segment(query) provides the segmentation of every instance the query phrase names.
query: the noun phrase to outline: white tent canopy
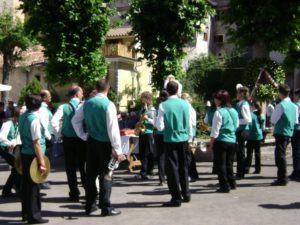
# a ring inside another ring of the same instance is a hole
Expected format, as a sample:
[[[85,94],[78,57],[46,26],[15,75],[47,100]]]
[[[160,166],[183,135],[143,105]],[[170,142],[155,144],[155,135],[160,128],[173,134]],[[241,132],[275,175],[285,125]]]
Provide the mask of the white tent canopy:
[[[10,91],[12,88],[12,86],[0,84],[0,91]]]

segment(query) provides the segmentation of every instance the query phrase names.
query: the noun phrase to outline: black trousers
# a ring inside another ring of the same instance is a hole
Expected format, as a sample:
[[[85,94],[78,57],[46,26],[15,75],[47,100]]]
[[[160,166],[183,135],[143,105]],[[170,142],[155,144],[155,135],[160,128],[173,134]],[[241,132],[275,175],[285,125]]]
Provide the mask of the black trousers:
[[[290,137],[285,136],[281,135],[274,135],[275,137],[276,146],[275,149],[275,162],[278,170],[277,173],[278,181],[283,182],[287,182],[287,170],[286,153],[286,149],[289,142]]]
[[[188,168],[188,173],[190,177],[190,178],[194,179],[198,179],[199,178],[198,175],[196,163],[195,157],[193,153],[191,152],[193,151],[189,151],[187,152]]]
[[[153,173],[154,163],[154,139],[153,134],[144,134],[139,136],[139,154],[141,162],[141,169],[140,174],[143,176],[145,176]]]
[[[21,176],[18,174],[14,167],[14,163],[15,157],[12,153],[9,152],[7,148],[1,147],[0,150],[0,156],[12,167],[11,172],[3,188],[3,193],[10,193],[14,185],[16,189],[18,192],[20,189]]]
[[[165,148],[166,160],[166,167],[167,181],[169,190],[172,197],[172,201],[181,201],[182,197],[188,197],[192,194],[190,194],[188,178],[188,163],[187,159],[186,154],[188,150],[188,142],[181,142],[177,143],[164,143]]]
[[[63,137],[64,158],[66,171],[69,188],[70,191],[69,194],[70,197],[78,197],[80,193],[78,187],[77,176],[76,174],[78,168],[79,170],[82,184],[85,189],[86,179],[85,169],[86,155],[86,143],[79,138],[75,137]]]
[[[108,164],[111,158],[112,150],[111,143],[107,142],[100,142],[90,137],[89,136],[87,143],[87,149],[86,172],[86,209],[90,209],[93,204],[95,204],[97,196],[96,179],[99,175],[100,179],[99,207],[103,210],[111,210],[111,205],[110,199],[112,188],[112,183],[111,179],[107,179],[106,174],[107,176],[108,170]]]
[[[292,145],[292,149],[293,165],[293,170],[292,175],[299,177],[300,177],[300,131],[298,130],[294,130],[294,134],[291,140]]]
[[[246,156],[245,151],[245,146],[246,140],[242,135],[242,131],[237,131],[236,134],[237,141],[238,143],[236,151],[237,161],[237,176],[242,177],[244,177],[245,169],[245,160]]]
[[[215,159],[218,176],[219,183],[220,187],[220,189],[225,190],[230,190],[230,188],[234,188],[236,187],[236,183],[234,174],[233,170],[234,152],[235,154],[236,145],[235,143],[231,143],[220,141],[216,141],[214,145]]]
[[[161,182],[165,182],[165,156],[164,143],[163,138],[164,138],[162,134],[156,134],[155,137],[156,150],[156,154],[158,165],[158,171],[159,181]]]
[[[35,156],[27,155],[21,155],[22,165],[23,172],[21,180],[21,188],[22,216],[26,216],[29,222],[35,220],[40,220],[41,218],[41,202],[40,189],[39,184],[34,183],[31,178],[30,175],[30,167],[31,163]]]
[[[261,153],[260,149],[261,145],[261,141],[252,140],[248,140],[247,143],[247,154],[245,171],[249,172],[252,162],[253,154],[253,150],[255,153],[255,170],[256,172],[260,172],[261,170]]]

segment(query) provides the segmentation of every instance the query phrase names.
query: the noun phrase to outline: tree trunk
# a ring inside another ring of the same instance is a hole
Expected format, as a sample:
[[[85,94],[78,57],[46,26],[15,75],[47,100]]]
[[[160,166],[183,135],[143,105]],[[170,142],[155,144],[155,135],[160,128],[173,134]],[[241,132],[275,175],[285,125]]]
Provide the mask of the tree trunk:
[[[260,58],[269,58],[269,52],[267,46],[268,45],[264,42],[259,42],[255,43],[252,47],[252,57],[253,59]]]
[[[13,63],[12,55],[4,53],[3,56],[3,73],[2,84],[7,85],[9,84],[9,79],[11,71],[12,71]],[[5,91],[3,93],[2,91],[1,101],[5,103],[6,104],[8,103],[9,93],[10,92]]]

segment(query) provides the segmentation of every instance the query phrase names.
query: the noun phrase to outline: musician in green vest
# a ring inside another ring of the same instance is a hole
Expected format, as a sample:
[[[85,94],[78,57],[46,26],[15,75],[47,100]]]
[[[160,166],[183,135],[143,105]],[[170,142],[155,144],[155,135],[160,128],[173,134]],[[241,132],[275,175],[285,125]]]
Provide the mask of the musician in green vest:
[[[252,121],[250,125],[249,126],[249,136],[247,142],[247,154],[246,161],[245,174],[249,173],[252,162],[253,154],[253,150],[255,153],[255,169],[254,174],[259,174],[261,170],[261,150],[260,152],[261,143],[263,140],[263,134],[265,119],[262,113],[262,111],[261,107],[258,102],[253,102],[251,105],[252,114],[251,112]]]
[[[231,102],[229,93],[224,90],[220,90],[214,97],[214,101],[216,105],[217,109],[214,115],[212,128],[210,136],[211,140],[209,146],[209,150],[214,149],[215,155],[215,159],[218,176],[219,184],[219,189],[215,192],[222,193],[229,193],[231,190],[236,189],[236,183],[234,174],[233,169],[233,165],[235,148],[236,140],[236,131],[238,127],[239,123],[238,114],[235,109],[231,107]]]
[[[279,86],[278,90],[279,94],[280,102],[276,107],[271,117],[271,121],[274,126],[274,132],[273,132],[275,139],[276,143],[275,152],[275,162],[278,170],[277,173],[277,179],[271,184],[274,186],[284,186],[288,184],[287,174],[286,149],[290,139],[293,135],[295,126],[298,122],[298,115],[296,106],[289,97],[290,89],[288,85],[283,84]]]
[[[155,133],[155,139],[156,151],[156,155],[158,166],[159,186],[163,186],[164,183],[166,183],[165,170],[165,157],[164,142],[164,138],[163,131],[158,131],[156,128]],[[159,96],[157,100],[157,104],[156,117],[158,116],[158,105],[163,102],[167,100],[169,96],[168,92],[165,90],[161,90]]]
[[[239,101],[236,106],[236,109],[238,113],[239,117],[239,126],[237,130],[236,136],[238,144],[238,146],[236,154],[237,158],[237,169],[236,178],[241,180],[244,176],[245,172],[245,158],[246,160],[245,145],[246,141],[248,132],[249,132],[249,125],[252,121],[251,114],[250,106],[248,101],[249,95],[249,90],[248,88],[244,86],[240,86],[237,90],[237,98]]]
[[[122,153],[120,132],[119,128],[116,108],[113,102],[110,101],[107,96],[110,88],[108,81],[104,80],[99,80],[96,84],[96,88],[97,92],[95,96],[86,101],[82,106],[78,108],[72,120],[72,124],[77,136],[84,140],[87,140],[86,178],[86,202],[85,211],[87,215],[90,215],[96,211],[98,207],[102,210],[101,216],[112,216],[119,215],[121,212],[114,209],[111,204],[110,199],[112,188],[112,180],[110,176],[108,176],[108,164],[112,157],[119,161],[121,161],[124,157]],[[97,190],[96,185],[96,178],[99,176],[100,182],[99,205],[96,207]],[[85,123],[87,133],[84,133],[83,122]]]
[[[66,172],[69,188],[69,200],[74,202],[78,202],[80,193],[78,186],[76,171],[79,170],[83,187],[85,187],[86,174],[85,173],[86,149],[85,141],[84,141],[78,137],[74,129],[71,121],[83,97],[83,92],[82,88],[77,85],[72,85],[69,90],[68,95],[70,97],[70,101],[60,106],[59,107],[53,117],[51,122],[56,137],[64,139],[63,140],[64,156]]]
[[[294,102],[296,105],[298,113],[298,122],[299,123],[295,124],[294,131],[292,139],[292,148],[293,166],[293,170],[289,177],[291,179],[299,179],[300,177],[300,123],[299,125],[300,119],[300,90],[296,90],[294,93]]]
[[[42,90],[40,94],[42,99],[42,104],[39,111],[40,119],[43,126],[45,130],[46,146],[46,154],[49,158],[51,162],[52,156],[52,148],[54,141],[54,132],[52,127],[51,122],[53,115],[53,114],[49,106],[50,106],[52,99],[51,93],[48,90],[44,89],[46,90]],[[46,182],[41,184],[41,189],[50,189],[50,185],[49,182]]]
[[[12,167],[11,172],[4,186],[3,185],[2,196],[5,197],[12,197],[16,195],[12,192],[13,187],[15,187],[16,193],[19,194],[20,188],[20,181],[21,177],[20,176],[17,172],[14,165],[15,156],[14,154],[14,150],[17,144],[18,126],[19,115],[20,113],[18,109],[13,109],[15,110],[10,113],[8,120],[7,118],[2,125],[0,132],[0,156]]]
[[[38,166],[38,170],[42,173],[46,171],[46,167],[43,155],[44,155],[46,150],[45,139],[45,131],[40,121],[38,111],[41,106],[42,101],[40,95],[31,94],[25,97],[25,103],[28,110],[20,117],[19,124],[19,130],[22,143],[21,153],[22,167],[21,193],[22,201],[22,215],[24,222],[26,219],[29,224],[40,224],[49,222],[41,217],[41,203],[40,186],[32,181],[30,174],[30,167],[32,162],[35,157],[37,158]]]
[[[143,180],[147,180],[149,175],[153,175],[154,161],[154,139],[153,134],[154,124],[154,120],[156,112],[155,108],[152,105],[152,93],[146,91],[141,94],[141,101],[143,106],[140,112],[141,117],[140,121],[136,124],[136,129],[139,133],[139,154],[141,162],[141,168],[140,175]]]
[[[186,153],[187,153],[189,146],[189,142],[191,143],[193,138],[192,127],[192,121],[190,118],[190,107],[186,101],[178,97],[178,83],[171,81],[167,85],[167,91],[170,95],[168,99],[159,106],[157,119],[155,123],[156,127],[159,131],[164,131],[164,145],[166,157],[166,170],[168,187],[171,195],[171,200],[162,205],[166,207],[180,207],[182,202],[190,202],[191,198],[191,194],[189,189],[188,172],[188,165]]]

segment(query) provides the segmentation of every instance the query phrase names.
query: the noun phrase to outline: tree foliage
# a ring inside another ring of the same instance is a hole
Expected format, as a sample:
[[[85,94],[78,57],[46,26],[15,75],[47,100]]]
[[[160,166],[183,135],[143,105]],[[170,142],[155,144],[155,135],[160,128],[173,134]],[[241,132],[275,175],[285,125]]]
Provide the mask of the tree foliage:
[[[222,19],[227,26],[229,36],[234,43],[241,47],[246,47],[258,43],[262,43],[266,46],[267,50],[278,50],[283,52],[287,50],[290,41],[296,38],[295,34],[299,33],[300,29],[299,23],[300,15],[300,1],[290,0],[263,0],[265,1],[258,0],[252,1],[230,0],[228,9],[226,10]]]
[[[43,88],[40,82],[34,77],[31,81],[31,82],[27,84],[27,85],[22,88],[19,99],[18,103],[21,107],[24,103],[25,97],[26,96],[29,94],[39,94]]]
[[[24,12],[29,14],[27,29],[30,33],[36,35],[43,46],[45,55],[48,59],[48,64],[46,69],[47,75],[47,79],[51,82],[59,84],[64,84],[72,82],[77,82],[84,86],[88,86],[96,80],[106,75],[107,66],[102,50],[107,32],[109,28],[109,17],[112,11],[106,4],[111,0],[61,0],[57,1],[49,0],[23,0],[22,8]]]
[[[158,89],[162,88],[163,84],[163,80],[165,76],[172,74],[178,77],[182,74],[182,60],[185,54],[183,49],[186,44],[195,37],[196,32],[201,30],[201,24],[204,24],[206,16],[214,12],[206,0],[195,0],[191,1],[183,0],[131,0],[129,15],[129,19],[133,27],[133,32],[136,36],[136,42],[140,44],[138,50],[142,53],[144,58],[148,61],[148,65],[152,67],[153,81],[154,86]]]
[[[14,65],[16,61],[21,59],[21,53],[29,47],[31,43],[32,38],[31,40],[30,36],[26,35],[24,29],[24,24],[18,18],[14,18],[10,11],[4,10],[0,16],[0,52],[3,56],[3,75],[2,84],[9,84],[9,78]],[[8,98],[7,92],[2,92],[2,101],[7,102]]]

